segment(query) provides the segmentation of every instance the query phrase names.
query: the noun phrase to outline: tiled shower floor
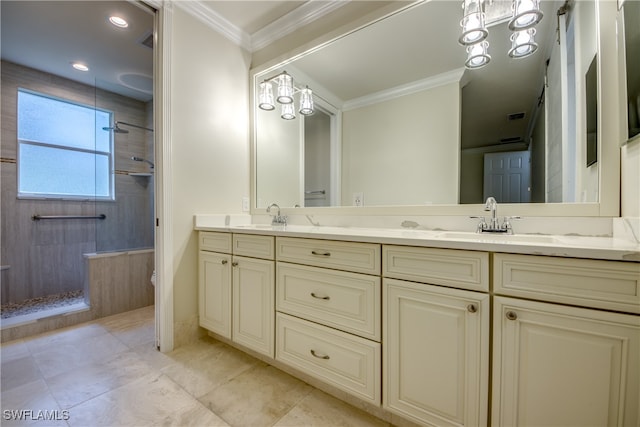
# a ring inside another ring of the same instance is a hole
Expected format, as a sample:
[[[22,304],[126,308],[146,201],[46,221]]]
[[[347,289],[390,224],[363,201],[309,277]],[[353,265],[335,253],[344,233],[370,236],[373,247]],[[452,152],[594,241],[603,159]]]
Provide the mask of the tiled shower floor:
[[[77,290],[64,293],[31,299],[18,303],[11,303],[3,304],[0,308],[1,319],[6,319],[14,317],[27,315],[42,311],[56,309],[68,306],[74,306],[80,303],[84,303],[84,290]]]

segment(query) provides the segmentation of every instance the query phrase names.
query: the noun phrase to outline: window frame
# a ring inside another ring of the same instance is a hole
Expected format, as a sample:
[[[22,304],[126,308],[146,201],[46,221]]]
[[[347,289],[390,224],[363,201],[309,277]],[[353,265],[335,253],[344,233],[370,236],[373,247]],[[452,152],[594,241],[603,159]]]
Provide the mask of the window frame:
[[[97,150],[68,146],[52,143],[18,138],[19,115],[18,106],[18,97],[20,92],[46,98],[57,102],[61,102],[109,114],[109,126],[113,124],[114,112],[110,110],[93,106],[67,99],[20,87],[16,91],[16,105],[17,173],[17,199],[52,200],[93,201],[115,201],[115,148],[113,132],[109,132],[109,151]],[[38,193],[22,192],[20,184],[20,170],[22,163],[20,158],[21,148],[22,145],[36,146],[62,150],[69,152],[84,153],[106,156],[108,160],[108,172],[109,194],[106,196],[88,195],[52,193]]]

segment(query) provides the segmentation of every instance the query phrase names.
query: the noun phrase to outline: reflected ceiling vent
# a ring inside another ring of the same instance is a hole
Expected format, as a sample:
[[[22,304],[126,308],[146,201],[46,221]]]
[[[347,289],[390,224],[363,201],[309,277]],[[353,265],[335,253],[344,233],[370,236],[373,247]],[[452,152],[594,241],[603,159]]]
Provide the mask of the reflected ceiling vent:
[[[500,139],[500,143],[506,143],[521,142],[522,140],[522,138],[518,137],[508,137],[510,138],[506,138]]]
[[[147,32],[140,40],[140,44],[141,44],[151,49],[153,49],[154,40],[153,39],[153,32]]]
[[[525,113],[524,112],[520,112],[518,113],[512,113],[507,115],[507,119],[510,121],[523,119],[525,117]]]

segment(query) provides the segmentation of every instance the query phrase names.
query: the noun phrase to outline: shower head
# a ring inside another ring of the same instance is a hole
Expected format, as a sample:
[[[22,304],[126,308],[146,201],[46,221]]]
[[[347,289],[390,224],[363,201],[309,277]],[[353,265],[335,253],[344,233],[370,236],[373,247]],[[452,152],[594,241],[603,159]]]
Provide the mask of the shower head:
[[[125,134],[129,133],[129,130],[123,129],[119,126],[122,125],[133,127],[139,129],[148,131],[153,132],[153,129],[121,121],[115,121],[113,127],[103,127],[102,129],[106,131],[112,131],[115,133],[121,133]]]
[[[153,169],[155,164],[150,161],[140,157],[134,156],[130,158],[132,159],[131,160],[142,162],[145,162],[149,164],[151,169]]]
[[[119,123],[116,121],[113,127],[103,127],[102,129],[106,131],[112,131],[115,133],[120,133],[125,134],[129,133],[129,131],[125,129],[123,129],[119,127]]]

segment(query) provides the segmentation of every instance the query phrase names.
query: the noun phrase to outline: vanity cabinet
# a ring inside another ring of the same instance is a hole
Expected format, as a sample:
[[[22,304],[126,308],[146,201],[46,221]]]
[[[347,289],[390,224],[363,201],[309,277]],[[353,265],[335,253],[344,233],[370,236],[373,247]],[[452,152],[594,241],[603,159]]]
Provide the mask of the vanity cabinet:
[[[312,239],[278,237],[276,242],[277,275],[276,298],[277,338],[276,359],[284,363],[375,405],[379,405],[381,398],[381,290],[380,265],[380,244],[341,242]]]
[[[480,426],[487,424],[488,402],[490,297],[488,293],[488,253],[480,252],[392,246],[383,246],[383,338],[383,386],[384,408],[420,424],[435,426]],[[464,288],[480,289],[486,292],[469,291]],[[398,280],[392,276],[418,281]]]
[[[231,287],[232,237],[230,233],[201,232],[199,234],[199,287],[198,291],[199,303],[199,324],[203,327],[226,338],[231,338],[231,298],[232,292]]]
[[[200,251],[199,258],[199,324],[203,327],[226,338],[231,339],[231,255],[228,254]]]
[[[639,424],[638,411],[640,372],[640,319],[636,316],[495,296],[494,303],[492,425],[497,426],[561,425],[566,426],[635,426]]]
[[[263,236],[210,232],[200,232],[199,318],[201,326],[219,335],[269,357],[274,357],[274,301],[275,287],[274,240],[273,236]]]
[[[497,426],[566,425],[636,426],[640,424],[638,404],[640,400],[640,316],[634,315],[639,308],[640,263],[574,259],[527,255],[495,254],[494,283],[493,332],[492,425]]]
[[[200,235],[199,323],[212,332],[277,360],[276,366],[286,365],[387,412],[425,426],[469,426],[596,425],[640,426],[640,263],[414,246],[392,243],[370,243],[275,235],[201,231]]]

